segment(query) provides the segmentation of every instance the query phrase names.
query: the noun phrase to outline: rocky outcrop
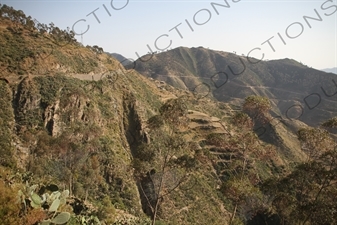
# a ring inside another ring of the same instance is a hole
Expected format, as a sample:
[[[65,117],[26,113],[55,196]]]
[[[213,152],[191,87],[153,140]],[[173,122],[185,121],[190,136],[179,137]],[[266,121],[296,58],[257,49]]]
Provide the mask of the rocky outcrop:
[[[49,106],[45,109],[43,117],[44,119],[44,126],[53,137],[57,136],[61,133],[61,129],[60,124],[61,123],[59,114],[58,113],[60,101],[58,99],[53,105]]]
[[[130,147],[131,153],[134,154],[135,148],[136,147],[141,143],[146,142],[144,143],[149,143],[150,139],[145,126],[146,123],[143,115],[141,115],[143,110],[141,108],[140,102],[136,100],[136,99],[132,93],[128,93],[124,95],[123,104],[123,113],[124,111],[123,123],[126,136],[126,138]]]

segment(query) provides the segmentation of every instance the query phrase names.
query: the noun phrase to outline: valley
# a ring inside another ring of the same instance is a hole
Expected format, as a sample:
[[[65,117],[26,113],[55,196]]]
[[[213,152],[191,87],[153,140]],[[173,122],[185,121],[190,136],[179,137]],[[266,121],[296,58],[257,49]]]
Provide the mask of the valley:
[[[194,48],[181,47],[157,54],[147,55],[128,65],[120,63],[126,59],[121,55],[106,53],[98,46],[84,46],[75,40],[73,31],[59,29],[55,25],[37,24],[22,12],[4,5],[0,9],[0,167],[0,223],[6,225],[86,224],[101,225],[195,225],[199,224],[256,225],[260,224],[293,225],[336,224],[337,168],[337,79],[336,75],[312,69],[292,59],[273,60],[250,63],[252,59],[227,52],[211,50],[202,47]],[[152,57],[146,62],[142,59]]]

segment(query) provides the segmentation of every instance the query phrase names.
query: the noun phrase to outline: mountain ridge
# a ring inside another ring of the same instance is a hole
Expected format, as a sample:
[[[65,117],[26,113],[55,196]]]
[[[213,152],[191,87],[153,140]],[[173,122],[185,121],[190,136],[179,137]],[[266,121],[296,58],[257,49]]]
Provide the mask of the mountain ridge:
[[[53,24],[37,24],[23,13],[3,5],[0,9],[0,55],[0,156],[0,222],[5,225],[68,224],[156,225],[259,224],[261,220],[277,225],[308,221],[312,224],[318,224],[323,220],[328,224],[334,224],[337,220],[335,216],[337,199],[335,174],[336,144],[332,132],[337,126],[337,118],[330,119],[320,127],[315,129],[296,119],[280,118],[275,108],[279,102],[262,96],[272,97],[285,89],[284,85],[278,90],[270,90],[264,85],[277,83],[281,79],[264,72],[271,70],[282,78],[297,77],[297,71],[308,69],[292,61],[264,63],[262,67],[246,67],[247,76],[232,76],[232,72],[239,73],[247,59],[223,52],[184,48],[174,50],[166,55],[154,55],[154,61],[146,70],[148,77],[136,72],[138,61],[132,64],[135,68],[126,69],[97,45],[84,47],[74,39],[71,31],[62,31]],[[238,87],[238,93],[229,92],[228,101],[216,101],[217,95],[224,96],[218,89]],[[290,88],[296,87],[299,82],[289,83]],[[291,112],[301,113],[299,106]],[[302,91],[309,86],[297,88]],[[157,60],[166,60],[164,65]],[[325,94],[333,96],[333,91]]]
[[[125,66],[132,63],[133,62],[122,55],[118,53],[111,53],[105,52],[109,55],[110,55],[115,58],[124,66]]]
[[[315,69],[310,68],[294,60],[290,59],[263,61],[253,64],[249,62],[254,60],[231,53],[209,50],[202,48],[185,48],[183,47],[153,55],[152,58],[143,63],[141,59],[137,60],[134,65],[130,65],[143,75],[164,81],[176,87],[192,91],[201,86],[212,96],[221,101],[230,101],[235,102],[235,99],[243,99],[248,96],[253,94],[264,95],[271,99],[275,99],[274,104],[279,105],[275,110],[281,112],[284,117],[291,104],[286,107],[282,105],[288,101],[301,105],[303,113],[303,121],[311,125],[317,125],[326,119],[334,116],[335,98],[337,84],[335,75],[325,73]],[[258,90],[259,87],[263,87],[270,90]],[[312,121],[312,119],[317,116],[318,120]],[[314,92],[319,99],[314,98]],[[310,109],[315,107],[315,111]],[[319,103],[316,108],[317,101]]]
[[[337,67],[335,67],[331,68],[321,69],[323,71],[328,73],[332,73],[337,75]]]

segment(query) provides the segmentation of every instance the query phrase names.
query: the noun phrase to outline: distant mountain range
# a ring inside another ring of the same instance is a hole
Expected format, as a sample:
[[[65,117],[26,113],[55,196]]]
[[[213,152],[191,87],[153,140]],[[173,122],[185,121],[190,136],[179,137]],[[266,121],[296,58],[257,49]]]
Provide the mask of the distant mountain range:
[[[116,53],[106,55],[99,46],[84,46],[75,39],[73,33],[61,30],[52,24],[37,24],[22,12],[4,5],[0,9],[0,215],[1,225],[24,224],[79,224],[75,221],[86,221],[91,224],[172,224],[193,225],[216,224],[289,224],[336,224],[337,199],[336,164],[336,142],[330,137],[336,137],[337,117],[327,121],[327,130],[313,129],[302,122],[317,125],[337,114],[337,75],[309,68],[293,59],[260,61],[229,53],[201,48],[177,48],[163,53],[145,56],[134,62]],[[128,71],[123,69],[120,63],[128,64]],[[266,99],[249,95],[268,96],[270,102]]]
[[[332,73],[337,74],[337,67],[332,68],[323,69],[321,70],[328,73]]]
[[[128,65],[129,64],[133,63],[133,62],[122,55],[117,53],[111,53],[105,52],[109,55],[110,55],[116,59],[124,66]]]
[[[333,74],[328,74],[322,71],[310,68],[292,59],[287,59],[263,61],[256,63],[258,59],[251,59],[231,53],[206,49],[201,47],[195,48],[190,48],[180,47],[169,51],[157,54],[142,56],[142,60],[138,59],[135,64],[129,65],[145,76],[164,81],[169,84],[178,88],[192,91],[198,94],[211,96],[220,101],[227,102],[238,105],[249,95],[260,95],[268,97],[273,102],[275,114],[284,117],[297,118],[306,123],[312,125],[318,125],[323,121],[336,115],[337,103],[337,77]],[[292,112],[293,116],[289,116]]]

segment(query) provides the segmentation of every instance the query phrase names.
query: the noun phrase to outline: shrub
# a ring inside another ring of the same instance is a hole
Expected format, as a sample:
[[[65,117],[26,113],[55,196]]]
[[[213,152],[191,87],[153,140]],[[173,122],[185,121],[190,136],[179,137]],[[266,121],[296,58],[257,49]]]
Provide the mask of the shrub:
[[[11,225],[20,224],[20,220],[18,216],[20,212],[20,206],[17,202],[17,198],[16,191],[9,187],[1,180],[0,181],[0,212],[1,224],[4,225]]]

